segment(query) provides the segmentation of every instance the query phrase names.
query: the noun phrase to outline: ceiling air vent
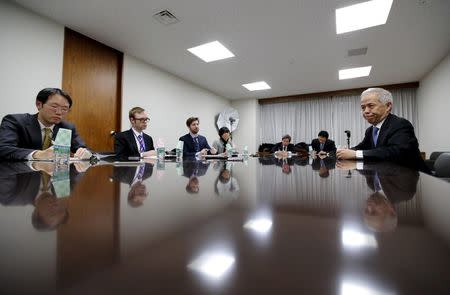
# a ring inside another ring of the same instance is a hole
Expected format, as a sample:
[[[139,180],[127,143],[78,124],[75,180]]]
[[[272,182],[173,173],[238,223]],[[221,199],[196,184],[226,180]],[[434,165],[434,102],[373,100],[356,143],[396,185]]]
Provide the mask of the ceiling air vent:
[[[368,47],[366,47],[362,48],[352,49],[348,50],[348,55],[349,57],[352,56],[364,55],[368,53],[367,52]]]
[[[169,25],[174,24],[179,22],[179,19],[175,16],[169,11],[167,10],[163,10],[153,15],[153,17],[159,21],[161,23],[165,25]]]

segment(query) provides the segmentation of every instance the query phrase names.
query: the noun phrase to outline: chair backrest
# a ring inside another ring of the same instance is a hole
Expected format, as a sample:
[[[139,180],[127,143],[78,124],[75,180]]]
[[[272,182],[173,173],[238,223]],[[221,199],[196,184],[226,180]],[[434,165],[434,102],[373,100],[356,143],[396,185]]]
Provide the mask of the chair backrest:
[[[432,160],[436,160],[441,154],[446,153],[450,153],[450,150],[449,152],[443,151],[434,151],[436,152],[432,152],[430,155],[430,158],[428,159]]]
[[[440,177],[450,177],[450,153],[442,153],[436,160],[434,164],[435,172],[435,176]]]
[[[259,146],[258,151],[259,152],[270,152],[271,150],[275,145],[276,144],[268,143],[263,143]]]

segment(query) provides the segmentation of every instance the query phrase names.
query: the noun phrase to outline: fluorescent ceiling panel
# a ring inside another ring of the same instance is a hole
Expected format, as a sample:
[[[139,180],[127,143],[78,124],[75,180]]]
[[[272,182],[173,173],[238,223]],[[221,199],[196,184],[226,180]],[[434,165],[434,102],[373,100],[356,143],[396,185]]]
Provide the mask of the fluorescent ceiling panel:
[[[353,68],[339,70],[339,80],[349,79],[361,77],[369,76],[372,66],[367,66],[363,67]]]
[[[260,81],[251,83],[243,84],[241,85],[250,91],[254,91],[261,90],[271,89],[271,87],[264,81]]]
[[[187,50],[201,59],[206,62],[210,62],[224,59],[236,56],[218,41],[214,41],[209,43],[208,43],[187,49]]]
[[[336,33],[339,34],[363,29],[371,27],[385,24],[389,15],[393,0],[373,0],[337,9],[336,10]]]

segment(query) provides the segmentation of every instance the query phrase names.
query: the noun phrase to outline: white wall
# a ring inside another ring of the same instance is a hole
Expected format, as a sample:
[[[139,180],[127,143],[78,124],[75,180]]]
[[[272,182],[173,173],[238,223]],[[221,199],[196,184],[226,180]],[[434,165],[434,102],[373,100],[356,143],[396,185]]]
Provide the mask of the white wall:
[[[164,141],[167,149],[175,148],[179,137],[189,132],[185,123],[187,118],[192,116],[199,117],[200,121],[200,134],[206,136],[210,145],[218,136],[214,119],[217,114],[230,105],[230,101],[223,98],[145,63],[129,55],[124,55],[123,78],[122,113],[122,131],[131,127],[128,118],[128,112],[132,107],[139,106],[145,108],[151,120],[145,132],[152,136],[155,142],[161,137]]]
[[[417,95],[418,105],[419,128],[418,137],[421,150],[426,152],[427,157],[434,151],[450,151],[450,137],[447,132],[450,107],[450,53],[436,67],[421,80]]]
[[[258,147],[260,143],[259,132],[259,107],[257,99],[246,99],[242,100],[238,100],[232,101],[231,106],[237,110],[239,114],[240,121],[237,129],[233,133],[233,141],[237,146],[238,150],[241,151],[243,146],[247,145],[251,154],[257,152]]]
[[[0,34],[1,46],[0,63],[1,67],[0,74],[0,87],[2,91],[0,98],[0,118],[9,113],[36,112],[35,99],[38,91],[46,87],[61,87],[62,81],[62,71],[64,36],[64,27],[13,4],[0,0]]]

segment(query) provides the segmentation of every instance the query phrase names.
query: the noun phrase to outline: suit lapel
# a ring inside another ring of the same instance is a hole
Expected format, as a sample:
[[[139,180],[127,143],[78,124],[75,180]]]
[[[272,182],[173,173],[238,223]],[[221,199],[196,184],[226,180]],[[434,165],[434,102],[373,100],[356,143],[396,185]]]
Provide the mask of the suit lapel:
[[[378,133],[378,136],[377,143],[376,147],[382,146],[385,144],[384,142],[386,138],[387,132],[390,128],[390,125],[392,116],[390,113],[386,118]]]
[[[37,114],[36,114],[32,116],[30,120],[27,120],[26,125],[27,123],[27,128],[25,129],[29,130],[29,134],[32,146],[37,149],[41,149],[42,147],[42,134],[40,126],[37,118]]]
[[[130,148],[131,146],[131,150],[133,154],[140,154],[139,149],[136,142],[134,134],[132,129],[129,129],[127,133],[127,140],[129,143]]]

